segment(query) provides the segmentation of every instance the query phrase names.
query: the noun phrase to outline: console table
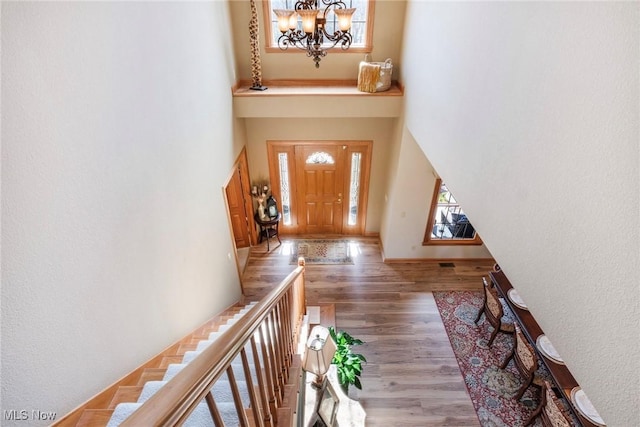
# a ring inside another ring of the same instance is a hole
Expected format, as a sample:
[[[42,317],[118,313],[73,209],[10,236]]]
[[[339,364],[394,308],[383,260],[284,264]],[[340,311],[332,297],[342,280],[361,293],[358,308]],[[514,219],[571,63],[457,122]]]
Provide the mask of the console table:
[[[272,237],[276,237],[278,241],[281,245],[281,242],[279,236],[279,223],[281,218],[281,214],[279,212],[276,218],[270,218],[260,219],[258,212],[254,216],[255,221],[258,225],[260,229],[259,236],[260,236],[259,243],[263,243],[262,242],[265,237],[267,241],[267,251],[271,250],[270,249],[269,242]]]
[[[544,333],[529,310],[523,309],[512,303],[507,294],[513,287],[503,272],[501,271],[490,271],[489,275],[496,288],[512,311],[524,334],[535,350],[538,354],[538,357],[547,368],[551,375],[555,383],[568,403],[571,410],[578,420],[586,427],[597,427],[597,425],[584,417],[573,405],[571,394],[572,389],[579,385],[569,370],[566,365],[553,362],[544,355],[540,353],[536,345],[536,341],[540,335]]]

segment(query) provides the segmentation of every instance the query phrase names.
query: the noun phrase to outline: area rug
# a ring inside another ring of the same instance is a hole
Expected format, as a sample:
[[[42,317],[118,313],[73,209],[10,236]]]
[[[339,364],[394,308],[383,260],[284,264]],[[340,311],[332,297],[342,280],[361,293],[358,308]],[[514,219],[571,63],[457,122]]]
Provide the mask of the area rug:
[[[539,392],[535,386],[528,387],[521,400],[517,401],[514,397],[521,384],[521,379],[511,361],[505,370],[498,368],[508,355],[513,345],[513,337],[509,334],[499,333],[490,349],[487,344],[492,328],[483,316],[477,327],[474,321],[483,302],[482,292],[453,291],[451,292],[434,292],[433,294],[459,366],[481,425],[495,427],[513,427],[522,426],[537,405]],[[544,377],[550,378],[548,371],[541,364],[537,372]],[[539,418],[534,425],[541,426]],[[513,314],[505,312],[508,317]]]
[[[314,240],[299,240],[294,242],[290,263],[297,264],[298,257],[304,257],[306,264],[332,264],[336,265],[345,264],[353,264],[353,260],[349,252],[349,242],[346,240],[322,239],[316,239]]]

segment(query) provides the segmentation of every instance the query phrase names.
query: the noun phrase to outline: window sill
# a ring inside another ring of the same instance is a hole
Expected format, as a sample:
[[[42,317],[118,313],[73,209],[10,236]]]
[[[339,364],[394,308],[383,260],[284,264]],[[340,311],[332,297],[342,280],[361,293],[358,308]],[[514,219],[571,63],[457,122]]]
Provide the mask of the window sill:
[[[474,245],[478,246],[484,244],[480,238],[475,238],[473,239],[451,239],[435,240],[431,240],[423,241],[422,246],[455,246]]]

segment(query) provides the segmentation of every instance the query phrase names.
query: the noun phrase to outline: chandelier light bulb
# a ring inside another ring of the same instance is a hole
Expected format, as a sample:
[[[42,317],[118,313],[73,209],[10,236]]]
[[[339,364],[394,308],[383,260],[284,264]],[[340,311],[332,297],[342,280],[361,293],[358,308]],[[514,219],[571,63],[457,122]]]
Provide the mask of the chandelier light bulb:
[[[291,10],[279,9],[274,9],[273,11],[276,15],[278,19],[278,28],[281,33],[286,33],[290,27],[290,19],[293,14],[295,17],[295,12]]]
[[[304,33],[309,34],[313,34],[315,31],[317,14],[317,10],[298,10],[298,14],[299,14],[302,20],[302,29]]]
[[[354,8],[350,8],[346,9],[335,9],[334,11],[338,18],[338,22],[340,30],[344,32],[349,31],[352,25],[352,17],[356,9]]]

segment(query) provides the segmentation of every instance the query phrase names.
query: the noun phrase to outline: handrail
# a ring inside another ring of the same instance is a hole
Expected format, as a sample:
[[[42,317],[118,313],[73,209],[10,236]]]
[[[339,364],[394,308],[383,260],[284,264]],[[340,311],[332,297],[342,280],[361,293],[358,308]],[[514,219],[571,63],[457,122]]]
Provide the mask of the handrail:
[[[182,424],[202,400],[206,398],[211,408],[209,392],[215,383],[227,370],[236,356],[242,351],[250,340],[255,348],[252,338],[265,321],[272,322],[275,315],[284,325],[279,325],[281,331],[288,331],[294,336],[277,336],[288,342],[272,344],[275,352],[282,346],[288,348],[290,352],[295,350],[293,343],[297,341],[300,322],[306,311],[304,291],[304,260],[300,258],[297,268],[286,277],[280,284],[221,335],[198,356],[189,363],[139,408],[122,422],[120,426],[173,426]],[[283,365],[274,367],[278,372],[271,373],[276,379],[288,367]],[[293,354],[286,354],[273,362],[281,360],[290,364]],[[276,399],[281,402],[283,389],[274,383],[274,389],[281,393]],[[263,412],[272,411],[276,408],[263,408]],[[263,425],[263,420],[255,420],[259,425]],[[269,414],[265,414],[265,419],[270,420]],[[271,418],[275,418],[275,413],[271,413]]]

